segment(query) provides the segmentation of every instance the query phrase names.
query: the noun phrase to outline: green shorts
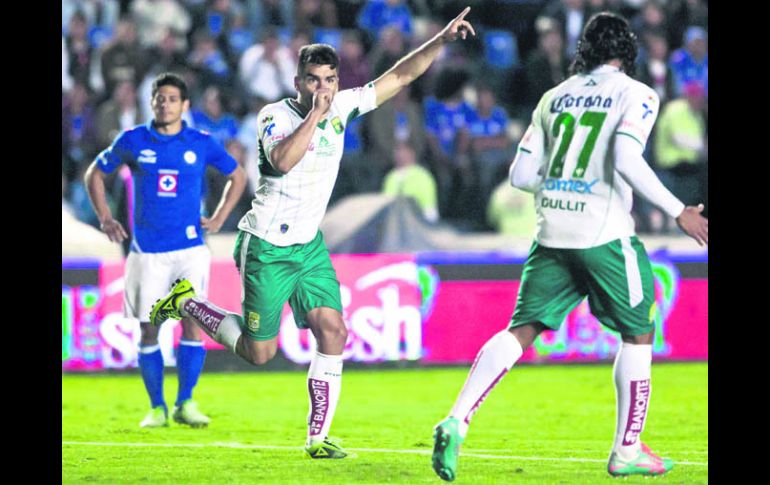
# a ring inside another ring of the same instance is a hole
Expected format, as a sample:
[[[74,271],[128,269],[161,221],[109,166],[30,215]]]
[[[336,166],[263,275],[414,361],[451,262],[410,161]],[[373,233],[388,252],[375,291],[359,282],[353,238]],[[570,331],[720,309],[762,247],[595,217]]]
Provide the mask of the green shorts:
[[[534,242],[524,267],[516,304],[509,328],[539,321],[550,329],[558,330],[570,311],[587,296],[592,314],[606,327],[628,336],[645,334],[653,331],[655,306],[653,273],[645,248],[638,237],[622,238],[597,247],[585,249],[558,249],[545,247]]]
[[[340,286],[320,230],[313,240],[305,244],[297,244],[285,247],[276,246],[245,231],[239,231],[235,245],[234,258],[241,275],[243,289],[242,306],[244,320],[243,333],[253,340],[268,340],[276,337],[279,333],[281,314],[284,303],[288,300],[298,328],[308,328],[305,319],[308,312],[317,307],[329,307],[342,312]]]

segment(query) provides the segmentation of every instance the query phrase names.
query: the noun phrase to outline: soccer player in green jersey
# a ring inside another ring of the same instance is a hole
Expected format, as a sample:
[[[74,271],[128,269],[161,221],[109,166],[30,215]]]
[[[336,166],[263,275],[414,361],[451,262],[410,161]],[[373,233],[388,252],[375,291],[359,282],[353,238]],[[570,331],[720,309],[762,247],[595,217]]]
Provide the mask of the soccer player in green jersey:
[[[672,468],[673,461],[656,456],[640,439],[649,403],[654,311],[654,286],[650,262],[641,241],[636,237],[630,212],[634,190],[674,218],[682,230],[702,245],[708,242],[708,220],[700,215],[704,205],[686,207],[659,182],[642,154],[660,107],[655,91],[632,78],[637,49],[636,39],[623,18],[606,12],[593,15],[584,28],[572,68],[572,76],[542,96],[510,168],[510,181],[514,187],[534,193],[539,226],[524,269],[515,309],[508,327],[492,337],[480,350],[450,414],[434,428],[433,469],[442,479],[450,481],[456,478],[459,449],[466,436],[470,420],[488,394],[543,330],[559,330],[567,314],[587,296],[592,312],[603,325],[620,333],[622,341],[613,370],[617,401],[616,431],[607,471],[614,476],[664,474]]]
[[[445,44],[475,33],[471,24],[464,19],[470,10],[469,6],[425,44],[408,54],[380,77],[364,86],[338,92],[338,55],[332,47],[324,44],[307,45],[300,49],[295,85],[299,96],[265,106],[259,114],[260,184],[256,191],[251,210],[241,219],[234,257],[243,281],[242,316],[230,313],[199,297],[186,279],[173,286],[170,294],[158,301],[151,313],[151,323],[158,324],[167,318],[183,316],[195,320],[207,334],[248,362],[257,365],[264,364],[276,354],[282,306],[288,300],[298,327],[310,329],[318,342],[317,351],[310,365],[307,383],[310,402],[306,451],[312,458],[344,458],[348,453],[327,437],[340,393],[343,351],[347,338],[347,329],[343,321],[339,284],[326,247],[318,227],[325,212],[338,172],[344,144],[344,131],[352,119],[376,108],[424,73],[442,50]]]

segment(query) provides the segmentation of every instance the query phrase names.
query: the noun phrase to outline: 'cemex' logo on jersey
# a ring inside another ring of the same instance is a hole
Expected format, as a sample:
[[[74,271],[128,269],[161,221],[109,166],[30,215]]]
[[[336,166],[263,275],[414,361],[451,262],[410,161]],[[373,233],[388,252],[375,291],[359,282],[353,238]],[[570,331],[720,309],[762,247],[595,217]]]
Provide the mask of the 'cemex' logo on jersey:
[[[598,178],[590,182],[586,182],[582,180],[569,180],[550,178],[545,180],[545,186],[544,190],[551,191],[572,192],[586,194],[593,194],[592,187],[598,182]]]
[[[140,151],[140,155],[137,157],[137,161],[141,163],[156,163],[157,159],[156,158],[156,152],[150,149],[145,149]]]
[[[179,171],[175,170],[159,170],[158,175],[158,189],[157,195],[161,197],[176,197],[177,194],[178,178]]]

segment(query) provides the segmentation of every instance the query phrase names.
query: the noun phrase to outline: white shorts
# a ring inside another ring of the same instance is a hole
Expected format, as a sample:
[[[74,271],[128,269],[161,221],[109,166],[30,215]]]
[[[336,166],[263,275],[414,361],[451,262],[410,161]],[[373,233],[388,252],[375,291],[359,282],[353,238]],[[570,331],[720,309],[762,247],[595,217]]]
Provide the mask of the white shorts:
[[[211,253],[208,247],[203,245],[181,250],[161,253],[142,253],[130,252],[125,265],[125,279],[124,310],[125,316],[136,318],[141,322],[149,322],[149,314],[156,300],[168,294],[172,284],[178,278],[186,278],[192,283],[197,295],[205,297],[207,293],[211,259]]]

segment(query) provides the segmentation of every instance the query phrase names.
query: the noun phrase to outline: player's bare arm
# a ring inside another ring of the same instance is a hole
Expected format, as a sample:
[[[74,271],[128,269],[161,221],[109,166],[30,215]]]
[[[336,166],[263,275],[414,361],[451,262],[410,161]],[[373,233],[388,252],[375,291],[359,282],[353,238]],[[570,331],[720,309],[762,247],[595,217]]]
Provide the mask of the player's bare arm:
[[[466,39],[469,32],[475,36],[475,31],[470,23],[464,19],[472,8],[466,7],[457,17],[447,24],[445,28],[424,44],[401,59],[394,66],[373,82],[376,93],[376,102],[378,107],[399,92],[405,86],[409,84],[425,72],[441,51],[444,44],[454,41],[458,38]]]
[[[704,209],[703,203],[696,206],[687,206],[676,219],[678,226],[688,235],[694,239],[702,246],[708,244],[708,219],[700,215]]]
[[[324,119],[330,108],[333,100],[334,92],[331,88],[317,88],[312,97],[312,107],[296,131],[272,148],[269,158],[274,168],[284,174],[288,173],[293,167],[299,163],[307,151],[317,124]]]
[[[100,223],[100,227],[103,232],[108,235],[110,241],[119,243],[128,238],[128,234],[120,223],[114,219],[106,199],[106,192],[104,180],[106,175],[97,165],[97,161],[94,161],[87,170],[84,177],[85,186],[90,200]]]
[[[201,217],[201,227],[211,233],[218,233],[224,222],[230,214],[240,198],[246,186],[246,174],[242,167],[238,166],[234,171],[227,176],[228,181],[224,188],[219,202],[211,218]]]

